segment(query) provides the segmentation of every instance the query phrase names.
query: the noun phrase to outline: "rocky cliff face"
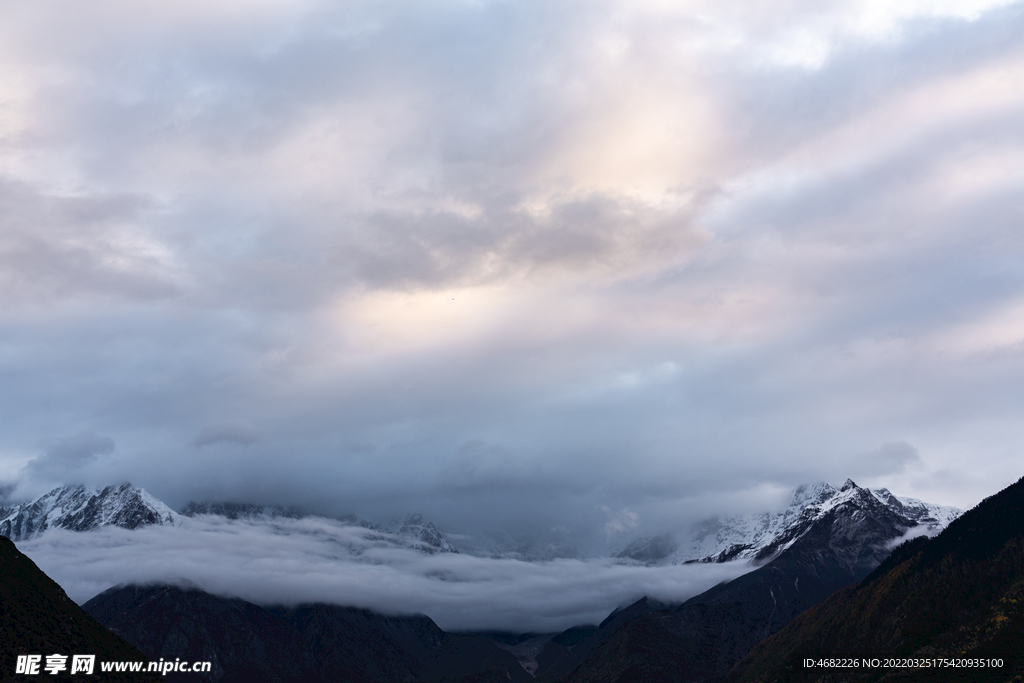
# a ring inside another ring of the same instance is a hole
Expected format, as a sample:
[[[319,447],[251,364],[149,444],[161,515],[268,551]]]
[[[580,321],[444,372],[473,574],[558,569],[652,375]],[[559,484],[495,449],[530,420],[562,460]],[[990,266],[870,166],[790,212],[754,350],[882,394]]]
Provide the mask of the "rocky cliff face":
[[[779,633],[761,643],[731,672],[728,680],[737,683],[784,681],[819,681],[827,671],[803,665],[803,659],[836,658],[862,653],[901,659],[1000,660],[1000,666],[979,668],[943,667],[911,669],[847,669],[833,679],[852,682],[890,680],[950,683],[957,681],[1020,681],[1024,673],[1024,599],[1024,478],[960,516],[935,538],[917,538],[901,545],[875,570],[863,580],[831,595],[827,600],[801,614]]]
[[[879,504],[904,520],[907,527],[922,526],[933,536],[963,512],[957,508],[930,504],[914,499],[897,497],[885,488],[872,490],[857,487],[848,479],[840,489],[825,483],[802,485],[796,489],[787,508],[781,511],[708,519],[686,532],[678,534],[665,534],[637,539],[616,555],[621,558],[633,559],[646,564],[663,564],[724,562],[743,559],[764,562],[776,555],[785,545],[801,535],[809,524],[838,505],[854,505],[873,510],[875,515],[881,514]]]
[[[444,553],[457,553],[458,551],[434,524],[424,520],[421,514],[411,514],[383,525],[371,523],[354,515],[328,519],[380,533],[375,538],[382,542],[411,548],[427,554]],[[313,515],[309,515],[294,507],[237,503],[191,502],[181,511],[184,516],[214,515],[233,520],[244,520],[254,523],[272,523],[283,518],[290,519],[318,519]]]
[[[760,548],[755,561],[764,563],[760,568],[675,606],[660,605],[646,598],[610,617],[593,637],[573,646],[548,673],[553,677],[571,671],[564,683],[594,683],[619,681],[656,682],[668,680],[709,681],[722,677],[760,641],[782,629],[798,615],[840,589],[864,578],[888,556],[892,547],[916,522],[883,503],[874,493],[848,480],[840,490],[822,496],[818,490],[784,530]]]
[[[297,519],[305,516],[303,512],[297,508],[274,505],[265,505],[242,503],[189,502],[182,510],[182,515],[189,517],[200,515],[217,515],[233,520],[241,519],[272,518],[288,518]]]
[[[443,553],[458,553],[456,549],[441,532],[437,529],[433,523],[425,521],[420,514],[409,514],[400,521],[394,522],[382,529],[394,534],[405,540],[411,546],[428,554]]]
[[[109,525],[132,529],[148,525],[176,524],[178,520],[177,514],[160,501],[143,490],[126,483],[116,486],[109,486],[101,490],[88,488],[82,485],[59,487],[29,503],[9,507],[0,522],[0,535],[16,541],[34,538],[48,529],[59,528],[74,531],[86,531]]]
[[[837,493],[820,502],[805,507],[795,521],[758,551],[753,560],[765,563],[776,557],[815,528],[828,530],[828,540],[821,539],[838,564],[848,569],[851,575],[869,572],[887,557],[891,549],[888,545],[918,523],[895,510],[900,508],[884,504],[870,490],[859,487],[850,479]]]

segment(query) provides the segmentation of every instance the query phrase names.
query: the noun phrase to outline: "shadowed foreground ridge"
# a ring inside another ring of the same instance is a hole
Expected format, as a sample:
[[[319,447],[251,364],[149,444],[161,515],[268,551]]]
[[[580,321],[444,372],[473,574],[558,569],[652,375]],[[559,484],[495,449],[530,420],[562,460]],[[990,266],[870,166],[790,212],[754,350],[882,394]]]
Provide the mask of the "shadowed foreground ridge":
[[[948,681],[1020,681],[1024,672],[1024,478],[962,515],[934,539],[919,538],[901,545],[887,560],[859,584],[842,590],[798,617],[790,625],[755,648],[729,675],[730,683],[785,681],[868,681],[883,680],[943,682]],[[843,654],[910,657],[1003,657],[1010,665],[1004,669],[895,670],[848,669],[836,673],[802,668],[803,657],[835,657]]]
[[[350,683],[503,683],[530,679],[513,656],[485,637],[445,633],[428,616],[388,616],[362,609],[319,604],[267,609],[239,599],[222,598],[197,590],[165,585],[113,587],[83,605],[90,614],[153,658],[212,661],[212,673],[187,679],[226,683],[324,683],[342,681]]]
[[[71,600],[59,586],[47,576],[7,538],[0,536],[0,681],[58,680],[79,678],[98,681],[161,681],[160,676],[143,673],[104,674],[99,671],[99,661],[142,661],[147,659],[141,652],[105,628]],[[61,674],[54,676],[44,673],[33,676],[15,675],[16,657],[23,654],[39,654],[44,656],[57,653],[70,657],[75,654],[95,654],[97,658],[95,673],[91,676]]]

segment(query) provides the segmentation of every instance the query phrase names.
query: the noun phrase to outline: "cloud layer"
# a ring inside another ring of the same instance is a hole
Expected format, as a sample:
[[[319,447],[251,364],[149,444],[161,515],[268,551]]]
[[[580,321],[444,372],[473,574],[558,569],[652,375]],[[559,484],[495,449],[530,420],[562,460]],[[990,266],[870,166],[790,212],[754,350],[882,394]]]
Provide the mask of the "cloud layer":
[[[215,517],[195,517],[180,527],[148,527],[132,531],[109,526],[86,534],[55,529],[18,547],[63,587],[72,599],[81,603],[116,583],[189,582],[216,594],[238,597],[263,605],[326,602],[398,614],[425,613],[446,630],[497,630],[550,633],[576,625],[597,624],[613,610],[646,595],[668,601],[680,601],[751,569],[746,565],[685,565],[670,567],[642,567],[601,560],[559,560],[536,563],[445,553],[429,555],[381,541],[381,533],[322,519],[276,520],[273,524],[232,521]]]
[[[614,545],[630,534],[660,534],[711,513],[770,509],[801,481],[853,479],[938,503],[967,507],[1019,477],[1024,339],[1024,125],[1024,9],[1020,2],[740,2],[364,2],[208,0],[153,7],[117,0],[76,7],[45,1],[0,7],[0,378],[0,482],[25,499],[56,483],[134,481],[173,506],[204,499],[299,505],[314,512],[382,517],[418,510],[451,533],[564,531],[583,547]]]

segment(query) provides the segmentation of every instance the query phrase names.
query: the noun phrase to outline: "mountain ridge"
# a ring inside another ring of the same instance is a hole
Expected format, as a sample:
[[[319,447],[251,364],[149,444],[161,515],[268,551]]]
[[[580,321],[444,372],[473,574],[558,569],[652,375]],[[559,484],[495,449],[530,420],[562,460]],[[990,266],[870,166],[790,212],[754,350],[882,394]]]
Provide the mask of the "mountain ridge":
[[[7,538],[0,538],[0,617],[0,681],[32,680],[28,677],[14,675],[16,660],[19,655],[40,655],[44,657],[54,653],[69,656],[76,654],[96,654],[94,680],[119,681],[159,681],[162,677],[147,673],[120,674],[99,672],[99,661],[143,661],[144,654],[105,628],[70,599],[61,587],[43,572]]]
[[[826,672],[802,666],[802,658],[856,655],[907,658],[1003,658],[1006,668],[971,670],[971,680],[1019,681],[1024,673],[1024,598],[1024,477],[964,514],[935,538],[916,538],[897,547],[889,558],[858,584],[849,586],[798,617],[784,629],[755,647],[728,676],[731,683],[820,680]],[[844,670],[842,680],[964,681],[962,669],[928,669],[922,670]]]
[[[287,681],[365,683],[471,681],[475,683],[524,682],[530,678],[511,653],[482,636],[445,633],[426,615],[390,616],[364,609],[322,604],[306,604],[293,607],[263,607],[235,598],[222,598],[194,588],[165,585],[112,587],[83,604],[83,608],[106,626],[153,658],[213,661],[211,676],[191,679],[223,683],[283,683]]]
[[[174,525],[180,522],[179,515],[143,489],[135,487],[128,482],[99,489],[90,488],[80,484],[58,487],[28,503],[8,507],[4,516],[0,521],[0,535],[16,541],[33,539],[51,528],[61,528],[72,531],[88,531],[104,526],[115,526],[131,529],[152,525]]]
[[[232,520],[266,521],[320,517],[293,506],[224,502],[189,502],[179,514],[141,488],[125,483],[96,490],[82,485],[60,486],[26,504],[0,506],[0,534],[16,540],[33,539],[51,527],[83,532],[110,525],[131,529],[153,525],[182,524],[186,519],[210,514]],[[763,563],[780,550],[780,537],[793,535],[789,528],[812,513],[822,514],[846,492],[825,483],[797,486],[785,510],[711,519],[692,528],[689,544],[680,544],[673,533],[640,537],[612,556],[616,559],[650,565],[720,562],[745,560]],[[459,552],[460,548],[432,523],[415,513],[383,524],[372,523],[353,515],[329,519],[394,536],[400,543],[429,554]],[[579,559],[580,550],[569,536],[522,539],[506,533],[495,535],[489,548],[468,548],[470,554],[528,561],[542,561],[564,557]],[[893,495],[887,488],[869,490],[879,501],[932,533],[962,513],[957,509]]]
[[[838,489],[825,482],[800,485],[793,492],[789,505],[781,511],[756,513],[703,520],[688,531],[689,538],[682,542],[677,541],[672,533],[641,537],[628,544],[616,557],[635,560],[648,564],[717,563],[745,559],[763,563],[773,552],[767,548],[779,549],[777,538],[787,534],[787,530],[809,514],[823,514],[836,503],[833,499],[847,492],[853,480],[847,479],[843,486]],[[933,533],[943,528],[963,512],[955,507],[927,503],[913,498],[895,496],[886,488],[866,489],[884,505]]]
[[[590,639],[574,646],[542,675],[562,683],[660,683],[664,681],[712,681],[723,676],[760,641],[778,631],[804,611],[845,586],[864,578],[885,560],[893,543],[918,524],[878,499],[874,493],[848,480],[842,489],[812,498],[814,503],[805,507],[783,532],[761,550],[763,562],[757,569],[713,588],[678,605],[663,605],[646,598],[610,616]]]

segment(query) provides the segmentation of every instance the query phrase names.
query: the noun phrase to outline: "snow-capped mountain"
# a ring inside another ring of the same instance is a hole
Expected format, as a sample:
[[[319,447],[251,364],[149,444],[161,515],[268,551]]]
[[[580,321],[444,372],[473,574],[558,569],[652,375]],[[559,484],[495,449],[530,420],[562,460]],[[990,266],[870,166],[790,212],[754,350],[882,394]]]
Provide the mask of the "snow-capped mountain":
[[[796,489],[788,507],[783,511],[709,519],[697,525],[679,539],[671,534],[640,538],[629,544],[617,557],[632,559],[649,564],[676,564],[688,562],[722,562],[740,559],[764,561],[776,555],[790,543],[812,522],[822,518],[838,506],[868,508],[877,502],[900,517],[898,524],[907,529],[923,525],[931,534],[940,531],[963,512],[953,507],[929,504],[915,499],[897,497],[886,489],[864,490],[848,479],[839,490],[826,483],[803,485]]]
[[[232,520],[243,519],[253,519],[262,517],[275,518],[288,518],[297,519],[307,516],[301,510],[295,507],[286,507],[275,505],[262,505],[243,503],[204,503],[190,502],[181,510],[181,514],[187,517],[194,517],[198,515],[218,515]]]
[[[893,524],[907,528],[923,525],[931,534],[942,529],[962,513],[958,509],[895,496],[888,489],[860,489],[849,479],[840,490],[826,483],[798,486],[787,509],[777,512],[709,519],[682,534],[668,533],[636,539],[615,556],[650,564],[677,564],[689,562],[721,562],[738,559],[765,561],[779,552],[809,524],[840,505],[864,508],[874,501],[899,517]],[[180,515],[142,489],[126,484],[96,490],[79,485],[56,488],[28,504],[0,506],[0,534],[15,540],[32,539],[52,527],[80,532],[111,525],[130,529],[153,524],[182,524],[186,518],[208,515],[260,524],[286,519],[317,519],[293,507],[236,503],[188,503]],[[388,546],[408,547],[427,554],[459,552],[451,541],[432,523],[425,521],[421,515],[412,514],[386,524],[374,524],[352,515],[330,520],[335,525],[356,527],[376,533],[370,539]],[[543,535],[489,537],[487,546],[464,548],[472,554],[535,561],[578,556],[581,552],[567,532]]]
[[[182,515],[189,517],[204,515],[213,515],[233,520],[246,520],[253,523],[270,523],[278,519],[323,519],[331,522],[378,532],[377,534],[366,538],[387,544],[411,548],[428,554],[443,553],[458,553],[458,551],[434,524],[426,521],[418,514],[410,514],[383,525],[374,524],[354,515],[348,515],[338,518],[325,518],[307,514],[294,507],[240,503],[201,503],[191,502],[182,509]]]
[[[561,670],[570,672],[557,680],[572,683],[597,680],[623,680],[637,678],[632,672],[642,670],[646,681],[676,680],[701,681],[725,680],[734,665],[767,637],[777,633],[806,610],[843,588],[861,581],[884,562],[894,547],[918,521],[900,512],[903,500],[883,502],[883,496],[847,480],[839,491],[823,485],[802,488],[794,499],[794,506],[778,514],[793,521],[753,554],[759,566],[731,581],[723,582],[679,605],[668,605],[644,598],[608,617],[593,635],[574,645]],[[657,647],[628,647],[633,643],[647,643],[656,633]],[[942,515],[922,510],[918,520],[930,516],[939,524]],[[798,628],[794,640],[804,646],[809,642]],[[544,675],[552,679],[558,670],[549,669]],[[548,650],[548,662],[557,651]]]
[[[958,517],[963,514],[963,510],[954,507],[931,504],[916,499],[894,496],[887,488],[871,489],[873,495],[889,507],[919,524],[925,524],[929,530],[942,530]]]
[[[421,515],[412,514],[384,525],[376,525],[352,515],[336,519],[321,518],[306,514],[297,508],[239,503],[189,503],[179,514],[143,489],[126,484],[98,489],[77,485],[58,487],[27,504],[0,507],[0,534],[16,541],[33,539],[52,527],[81,532],[111,526],[133,529],[149,525],[188,525],[191,518],[209,515],[258,525],[297,520],[324,521],[332,530],[353,527],[359,530],[357,537],[371,543],[389,547],[410,548],[427,554],[459,552],[433,523],[425,521]],[[291,525],[285,532],[301,533],[304,528]]]
[[[86,531],[109,525],[132,529],[148,525],[176,524],[179,520],[178,515],[162,502],[144,490],[125,483],[117,486],[109,486],[101,490],[78,485],[58,487],[29,503],[9,507],[2,511],[3,517],[0,521],[0,535],[16,541],[31,539],[51,528],[61,528],[73,531]]]
[[[458,552],[443,534],[430,522],[425,522],[420,514],[411,514],[406,516],[401,520],[396,520],[378,529],[396,535],[418,549],[429,554],[441,552],[454,553]]]
[[[850,562],[858,561],[863,554],[877,555],[869,563],[872,567],[881,562],[889,553],[884,544],[873,548],[865,548],[865,543],[858,537],[867,535],[890,541],[918,524],[891,506],[884,503],[868,489],[861,488],[848,478],[842,488],[836,493],[821,501],[805,506],[796,520],[768,543],[757,549],[751,560],[767,562],[778,556],[802,537],[816,524],[827,519],[831,546],[836,551],[835,540],[842,539],[842,545],[854,545],[858,548]],[[865,519],[870,519],[875,523],[865,523]]]

